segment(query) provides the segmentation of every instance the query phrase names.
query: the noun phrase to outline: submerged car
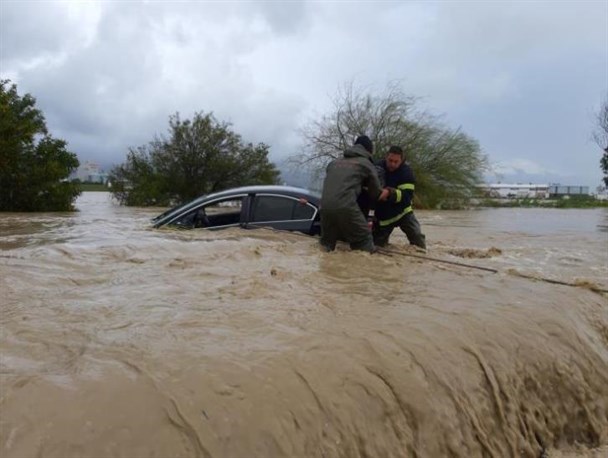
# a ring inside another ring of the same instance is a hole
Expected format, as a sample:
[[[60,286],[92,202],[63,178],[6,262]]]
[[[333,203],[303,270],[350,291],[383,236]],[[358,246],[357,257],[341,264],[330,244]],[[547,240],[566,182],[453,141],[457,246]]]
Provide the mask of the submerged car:
[[[307,189],[287,186],[260,185],[235,188],[202,196],[190,202],[168,210],[153,219],[153,226],[157,228],[167,226],[189,229],[200,228],[215,230],[231,227],[251,228],[266,227],[282,230],[302,232],[313,236],[320,233],[319,195]]]

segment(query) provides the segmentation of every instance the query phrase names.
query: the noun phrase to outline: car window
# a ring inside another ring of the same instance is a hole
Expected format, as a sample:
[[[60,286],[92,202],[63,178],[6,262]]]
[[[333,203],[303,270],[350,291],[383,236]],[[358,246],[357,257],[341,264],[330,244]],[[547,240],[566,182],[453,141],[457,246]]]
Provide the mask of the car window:
[[[214,227],[238,224],[240,221],[240,217],[243,199],[243,196],[219,200],[197,208],[180,217],[175,223],[180,226],[189,228],[208,227]]]
[[[278,221],[291,220],[295,201],[289,198],[273,196],[258,196],[256,199],[253,211],[252,221],[255,222]]]
[[[292,198],[277,196],[258,196],[255,201],[252,218],[252,222],[284,221],[304,219],[312,219],[314,213],[314,209],[305,203]]]
[[[190,211],[187,213],[181,216],[177,219],[171,223],[180,227],[187,228],[203,227],[204,226],[202,218],[202,213],[199,209],[195,209]]]
[[[220,200],[205,206],[203,206],[208,220],[211,226],[221,226],[234,224],[238,224],[240,221],[240,216],[244,197],[240,197]]]
[[[293,219],[297,220],[304,219],[308,220],[313,218],[315,213],[315,209],[310,205],[303,201],[297,201],[294,207]]]

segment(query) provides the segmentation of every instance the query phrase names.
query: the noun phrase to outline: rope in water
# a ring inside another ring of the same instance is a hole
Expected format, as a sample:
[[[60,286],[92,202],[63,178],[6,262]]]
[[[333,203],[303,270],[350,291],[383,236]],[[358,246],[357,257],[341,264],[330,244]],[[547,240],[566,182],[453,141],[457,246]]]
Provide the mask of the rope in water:
[[[413,257],[426,260],[443,263],[465,267],[475,269],[486,271],[494,273],[498,273],[497,269],[490,268],[474,265],[453,261],[421,255],[417,255],[412,253],[405,253],[400,251],[377,247],[377,251],[380,253],[387,254],[396,254],[400,255]]]
[[[383,248],[377,248],[379,253],[392,255],[394,254],[426,260],[464,267],[491,272],[492,273],[499,273],[497,269],[490,268],[448,260],[409,253]],[[532,280],[542,281],[548,283],[574,287],[582,287],[598,293],[608,293],[608,289],[601,288],[592,284],[583,282],[579,283],[575,283],[558,280],[519,273],[521,272],[508,272],[509,274]]]

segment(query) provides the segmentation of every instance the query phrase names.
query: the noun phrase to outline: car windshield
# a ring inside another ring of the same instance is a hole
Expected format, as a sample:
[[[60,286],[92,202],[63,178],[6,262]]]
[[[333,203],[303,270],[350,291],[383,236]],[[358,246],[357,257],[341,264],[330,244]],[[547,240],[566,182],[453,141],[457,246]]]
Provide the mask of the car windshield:
[[[183,208],[193,205],[196,201],[200,201],[205,199],[206,195],[205,195],[198,197],[196,200],[184,203],[179,204],[165,211],[152,219],[153,222],[158,221],[159,221],[172,213],[177,211]]]

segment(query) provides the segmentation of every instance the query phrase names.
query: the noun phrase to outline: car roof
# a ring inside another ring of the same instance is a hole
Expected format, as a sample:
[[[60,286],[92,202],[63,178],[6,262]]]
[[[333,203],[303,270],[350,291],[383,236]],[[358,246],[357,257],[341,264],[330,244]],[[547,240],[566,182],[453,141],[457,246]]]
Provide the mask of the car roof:
[[[203,196],[198,199],[212,199],[226,195],[246,193],[246,194],[268,192],[276,192],[281,194],[296,195],[301,195],[303,194],[308,196],[320,198],[318,194],[310,190],[291,186],[279,185],[254,185],[250,186],[232,188]]]
[[[227,189],[214,193],[203,195],[189,202],[166,211],[153,219],[154,226],[159,227],[170,221],[180,214],[207,202],[220,198],[233,196],[244,194],[259,194],[264,193],[286,195],[292,197],[306,197],[314,206],[319,206],[320,198],[319,194],[308,189],[290,186],[278,185],[253,185]]]

